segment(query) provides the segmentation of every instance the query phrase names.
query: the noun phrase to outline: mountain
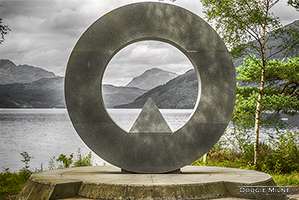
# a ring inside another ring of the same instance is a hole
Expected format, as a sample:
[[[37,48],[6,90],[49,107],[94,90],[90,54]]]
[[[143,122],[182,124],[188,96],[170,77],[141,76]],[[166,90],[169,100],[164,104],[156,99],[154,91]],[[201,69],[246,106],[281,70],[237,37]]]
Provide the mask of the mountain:
[[[117,105],[129,103],[133,101],[147,91],[148,90],[144,90],[134,87],[117,87],[112,85],[104,84],[103,83],[102,90],[103,94],[103,98],[106,108],[112,108]]]
[[[137,98],[134,102],[127,104],[116,106],[116,108],[142,108],[144,104],[149,97],[153,97],[152,98],[159,108],[192,108],[195,104],[197,97],[197,82],[195,72],[193,69],[185,74],[174,79],[170,81],[165,85],[159,86],[147,92],[141,96]],[[281,60],[287,56],[290,57],[294,57],[295,53],[299,54],[299,49],[292,54],[288,53],[285,51],[278,52],[278,49],[273,48],[271,53],[276,52],[271,59],[277,59]],[[273,46],[278,46],[282,44],[282,39],[276,38],[266,37],[268,47]],[[287,29],[294,28],[299,29],[299,20],[294,21],[294,22],[283,27],[283,29]],[[234,63],[235,68],[236,68],[243,64],[243,58],[238,58]],[[251,86],[246,83],[244,83],[239,80],[237,80],[240,86]],[[254,55],[258,55],[258,52],[250,52]],[[271,54],[270,50],[265,53]],[[254,86],[254,83],[250,84]],[[287,37],[286,35],[283,37]]]
[[[0,59],[0,85],[10,84],[17,83],[30,83],[38,80],[44,78],[54,78],[57,76],[53,73],[40,68],[27,65],[20,65],[16,66],[12,61],[5,59]]]
[[[30,83],[16,83],[12,84],[0,85],[0,107],[3,108],[28,108],[26,107],[33,108],[65,108],[64,91],[63,92],[64,84],[64,77],[55,77],[53,78],[43,78],[37,81]]]
[[[279,51],[279,49],[278,48],[274,48],[282,44],[282,40],[283,39],[279,38],[270,37],[266,35],[266,44],[265,48],[266,54],[268,57],[271,56],[269,59],[273,60],[274,59],[282,60],[283,58],[290,57],[294,57],[294,55],[299,54],[299,49],[297,49],[297,51],[291,53],[289,52],[283,51]],[[299,20],[295,20],[295,21],[289,24],[284,26],[283,29],[285,30],[293,28],[299,30]],[[243,57],[236,59],[233,66],[238,67],[243,64]],[[251,53],[251,55],[256,55],[258,59],[260,57],[258,52],[252,50]],[[286,38],[290,36],[288,36],[285,34],[286,35],[282,36]],[[271,50],[268,48],[273,47]],[[253,42],[256,43],[256,41]]]
[[[143,90],[149,90],[154,88],[160,85],[164,84],[170,80],[178,76],[176,73],[171,72],[167,71],[157,68],[154,68],[147,70],[142,74],[139,76],[132,79],[132,81],[127,84],[126,87],[136,87]]]
[[[155,68],[146,71],[141,75],[132,79],[132,81],[124,87],[117,87],[110,85],[103,85],[103,98],[107,108],[141,108],[150,96],[159,108],[193,108],[196,102],[198,87],[195,71],[191,70],[180,76],[174,73]],[[65,107],[63,88],[63,78],[55,76],[55,74],[39,68],[27,65],[21,65],[17,66],[12,62],[8,60],[0,59],[0,107],[17,107],[56,108]],[[278,39],[268,38],[268,44],[273,45],[277,45],[281,44],[282,40]],[[299,26],[299,20],[297,20],[283,28],[286,29]],[[281,59],[285,57],[285,52],[278,52],[273,58]],[[234,62],[235,67],[242,65],[243,57]],[[248,84],[238,81],[241,86],[247,86]],[[294,55],[286,55],[292,57]],[[299,53],[299,48],[297,52]],[[258,53],[253,53],[253,55]]]
[[[194,108],[197,99],[198,91],[198,83],[196,74],[194,69],[188,71],[184,74],[177,77],[171,80],[165,84],[157,87],[145,93],[139,97],[132,103],[115,106],[115,108],[142,108],[145,103],[148,99],[150,97],[153,99],[158,108],[163,109],[175,109],[179,108],[190,109]]]

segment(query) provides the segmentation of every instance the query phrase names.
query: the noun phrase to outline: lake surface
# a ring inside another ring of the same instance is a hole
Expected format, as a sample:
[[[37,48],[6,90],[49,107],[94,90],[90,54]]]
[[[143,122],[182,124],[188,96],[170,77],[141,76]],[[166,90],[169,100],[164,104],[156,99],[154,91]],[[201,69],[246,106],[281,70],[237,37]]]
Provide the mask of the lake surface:
[[[0,166],[2,171],[6,168],[10,168],[11,171],[17,172],[24,166],[20,153],[27,151],[30,155],[35,157],[29,163],[30,169],[33,170],[36,168],[40,169],[42,164],[44,169],[48,169],[48,164],[52,155],[57,157],[61,154],[66,154],[68,157],[72,152],[76,157],[78,148],[81,148],[82,155],[86,156],[91,151],[80,138],[76,132],[70,120],[66,109],[0,109]],[[122,128],[128,132],[136,119],[141,109],[108,109],[111,118]],[[175,131],[186,123],[194,110],[174,109],[159,109],[172,130]],[[293,130],[298,132],[299,122],[299,115],[292,117],[281,115],[282,119],[293,125]],[[93,164],[103,165],[108,163],[93,153],[92,152]],[[265,136],[267,132],[271,132],[274,130],[266,129],[261,129],[261,140],[267,140]],[[228,131],[231,130],[232,125],[228,125]]]
[[[24,165],[20,153],[27,151],[30,155],[35,157],[29,162],[30,169],[33,170],[36,168],[40,169],[42,164],[44,169],[48,169],[48,163],[53,155],[57,157],[61,154],[66,154],[68,157],[72,152],[76,157],[78,148],[81,148],[82,155],[86,156],[91,151],[80,138],[73,127],[66,109],[0,109],[0,163],[1,171],[9,167],[11,171],[18,172]],[[131,128],[141,109],[108,109],[110,115],[118,125],[127,131]],[[193,111],[194,110],[174,109],[162,109],[160,110],[170,127],[174,131],[185,124]],[[93,153],[93,164],[104,165],[105,161]]]

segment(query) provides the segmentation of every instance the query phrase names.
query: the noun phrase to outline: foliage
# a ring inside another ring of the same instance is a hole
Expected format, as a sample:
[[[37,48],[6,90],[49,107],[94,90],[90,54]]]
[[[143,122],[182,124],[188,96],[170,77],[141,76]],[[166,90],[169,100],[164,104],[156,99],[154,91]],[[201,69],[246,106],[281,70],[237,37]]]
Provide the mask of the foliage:
[[[297,172],[291,172],[293,173],[285,174],[270,174],[273,179],[277,185],[282,186],[290,186],[299,187],[299,173]]]
[[[90,151],[87,156],[83,156],[80,148],[78,148],[77,153],[77,160],[74,162],[73,160],[74,156],[73,152],[68,158],[65,154],[60,154],[58,158],[56,159],[55,155],[51,157],[49,162],[48,165],[49,170],[56,169],[55,161],[56,162],[61,162],[62,164],[63,165],[59,165],[58,168],[64,168],[75,167],[92,166],[92,155]]]
[[[299,9],[299,0],[288,0],[288,2],[287,3],[297,9]]]
[[[207,156],[208,158],[207,165],[211,165],[242,168],[261,171],[274,174],[289,174],[299,170],[299,148],[298,139],[299,133],[294,133],[288,130],[287,124],[280,120],[278,113],[284,113],[288,115],[294,115],[299,109],[299,65],[299,55],[296,58],[279,61],[277,60],[267,61],[265,66],[266,72],[264,78],[265,87],[263,97],[263,103],[261,107],[261,111],[265,111],[261,114],[260,125],[271,130],[266,132],[268,142],[258,142],[260,161],[256,166],[253,161],[254,153],[254,144],[251,132],[254,125],[255,106],[259,88],[256,84],[260,82],[261,74],[257,72],[262,61],[259,59],[252,59],[248,56],[244,61],[244,66],[240,66],[237,70],[239,74],[237,78],[250,84],[252,87],[237,87],[237,97],[231,121],[231,129],[227,130],[215,146],[210,151]],[[203,164],[202,158],[192,164]]]
[[[28,152],[25,151],[25,152],[19,154],[23,157],[23,160],[20,160],[25,163],[25,167],[24,167],[20,170],[20,174],[21,174],[26,177],[27,177],[27,180],[33,172],[29,170],[29,166],[28,163],[31,162],[29,161],[35,157],[29,155]]]
[[[299,109],[299,56],[293,59],[287,58],[287,62],[284,60],[280,61],[276,59],[267,62],[265,67],[266,71],[264,79],[265,83],[263,94],[263,103],[261,107],[261,111],[266,111],[273,112],[272,117],[273,117],[275,113],[282,113],[290,115],[294,115]],[[258,71],[262,59],[252,59],[247,56],[244,60],[244,65],[237,68],[238,75],[237,78],[238,79],[248,83],[259,83],[261,79],[261,75]],[[238,95],[242,101],[242,106],[237,106],[237,111],[241,112],[241,116],[253,115],[253,112],[257,98],[258,94],[258,87],[237,87],[237,91]],[[265,119],[268,123],[269,119]]]
[[[48,166],[49,170],[52,170],[56,168],[55,163],[55,158],[57,157],[53,156],[49,159],[51,160],[47,163],[50,164]]]
[[[0,174],[0,197],[3,197],[9,194],[15,194],[19,192],[22,188],[33,172],[31,171],[30,170],[29,163],[33,156],[30,156],[26,151],[22,153],[19,154],[24,158],[21,161],[25,163],[25,166],[21,169],[20,169],[19,173],[13,173],[9,171],[9,168],[6,168],[3,173]]]
[[[280,0],[270,0],[266,1],[256,0],[225,0],[221,1],[207,0],[201,0],[205,9],[204,13],[205,13],[208,22],[215,23],[215,28],[231,51],[232,57],[237,58],[246,55],[250,56],[256,53],[261,58],[263,58],[263,54],[270,54],[265,58],[270,58],[272,54],[276,54],[277,52],[272,50],[283,51],[288,50],[292,51],[298,49],[298,29],[295,27],[290,27],[287,29],[282,28],[282,25],[278,17],[274,16],[270,11]],[[270,43],[270,39],[277,39],[279,38],[283,40],[280,45]]]
[[[208,153],[207,156],[207,165],[212,166],[218,166],[225,167],[240,168],[252,170],[258,170],[266,173],[275,174],[283,174],[298,173],[299,165],[299,146],[297,143],[297,138],[299,135],[299,133],[295,133],[287,132],[287,135],[280,135],[280,138],[274,142],[270,143],[260,142],[260,155],[261,159],[260,163],[256,166],[253,165],[253,141],[242,145],[242,150],[233,146],[227,147],[227,143],[231,143],[227,140],[225,144],[222,140],[226,140],[224,136]],[[203,158],[198,159],[200,160],[195,161],[192,165],[204,165]]]
[[[253,57],[254,53],[258,55],[262,62],[255,62],[259,64],[255,74],[260,74],[260,86],[257,92],[252,92],[256,97],[250,100],[256,104],[255,113],[255,123],[254,164],[258,164],[259,160],[259,152],[258,147],[261,109],[263,100],[265,75],[267,71],[266,69],[267,61],[271,56],[279,52],[294,52],[299,45],[298,38],[298,29],[293,28],[286,30],[282,28],[279,18],[273,15],[270,11],[280,0],[269,0],[265,1],[259,0],[225,0],[221,1],[209,0],[201,0],[205,9],[206,18],[210,22],[215,22],[216,29],[230,49],[233,57],[237,58],[247,54],[253,61],[257,61],[256,57]],[[274,45],[268,42],[270,38],[279,39],[283,40],[280,46]],[[276,52],[272,52],[274,48]]]
[[[9,194],[17,194],[22,188],[28,179],[29,178],[28,173],[22,173],[24,172],[16,173],[11,173],[9,170],[9,168],[6,168],[3,173],[0,173],[0,197],[3,197]]]
[[[0,173],[0,198],[3,197],[7,197],[7,196],[12,194],[16,194],[21,191],[21,190],[26,182],[34,172],[30,170],[29,162],[33,157],[28,154],[28,152],[24,151],[26,152],[20,153],[23,158],[21,161],[25,163],[25,166],[18,172],[20,173],[13,173],[9,171],[9,168],[6,168],[3,173]],[[49,170],[54,169],[56,168],[55,163],[55,161],[64,163],[58,167],[63,168],[70,167],[73,162],[73,154],[71,154],[69,158],[65,154],[60,154],[59,158],[55,160],[55,156],[52,156],[49,162]],[[81,150],[79,147],[78,152],[77,161],[75,162],[74,163],[73,167],[92,166],[92,157],[91,152],[85,157],[81,155]],[[39,170],[35,170],[35,172],[37,171],[41,171]]]
[[[206,17],[209,22],[216,22],[216,29],[223,39],[232,50],[233,55],[241,56],[244,50],[248,48],[257,50],[257,52],[260,52],[260,48],[262,41],[264,30],[267,26],[266,34],[282,26],[278,18],[272,15],[269,11],[277,2],[273,0],[269,0],[267,5],[267,1],[249,0],[246,1],[242,0],[225,0],[221,1],[207,0],[202,0],[203,5],[205,9],[204,13],[206,14]],[[253,40],[257,41],[257,43],[252,43]]]
[[[66,168],[70,167],[70,166],[73,162],[73,154],[74,153],[70,154],[69,158],[64,154],[60,154],[58,158],[55,160],[58,162],[62,162],[63,164],[62,166],[61,164],[59,168]]]
[[[91,158],[92,158],[91,152],[89,152],[89,153],[86,157],[82,156],[80,147],[78,150],[78,153],[77,160],[74,164],[74,167],[90,166],[92,166],[92,162]]]
[[[258,118],[258,126],[264,126],[273,128],[277,131],[282,128],[284,128],[286,124],[281,121],[278,114],[282,113],[290,115],[294,115],[299,109],[299,56],[292,59],[287,58],[287,62],[284,60],[280,61],[276,59],[265,62],[263,78],[259,70],[263,62],[261,59],[257,59],[254,55],[254,57],[245,57],[243,65],[237,68],[238,76],[236,78],[251,85],[251,87],[241,87],[237,84],[237,99],[233,117],[232,118],[232,123],[237,123],[239,128],[244,130],[254,126]],[[261,151],[254,147],[255,155],[255,164],[257,164],[256,156]],[[258,111],[259,113],[257,118],[257,116],[256,102],[263,102],[259,107]],[[255,146],[259,146],[258,139],[258,133],[255,140]],[[263,82],[263,88],[262,93],[260,87],[256,84]],[[267,116],[265,113],[273,113]],[[253,120],[255,116],[255,121]]]
[[[7,25],[3,25],[2,23],[2,19],[0,17],[0,36],[1,34],[0,40],[0,44],[5,41],[4,40],[5,35],[7,35],[8,34],[10,30],[8,26]]]

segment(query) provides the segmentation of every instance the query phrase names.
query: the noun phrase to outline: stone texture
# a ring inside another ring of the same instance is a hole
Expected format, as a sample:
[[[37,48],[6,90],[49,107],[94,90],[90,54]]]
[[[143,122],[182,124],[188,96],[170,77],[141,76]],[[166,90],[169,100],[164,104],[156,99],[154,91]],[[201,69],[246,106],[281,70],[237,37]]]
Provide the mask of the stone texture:
[[[106,14],[93,23],[79,39],[72,52],[68,63],[65,80],[65,93],[66,103],[71,120],[76,130],[82,139],[95,153],[108,162],[125,170],[137,173],[164,173],[176,170],[196,160],[206,153],[218,140],[229,123],[235,100],[236,89],[235,72],[230,55],[224,43],[215,31],[203,20],[193,13],[174,5],[157,2],[143,2],[129,5],[118,8]],[[117,52],[127,45],[144,40],[154,40],[168,43],[178,48],[189,58],[195,69],[200,83],[198,89],[198,99],[193,114],[187,123],[172,134],[130,134],[118,127],[109,116],[105,108],[102,97],[102,78],[108,63]]]
[[[231,199],[265,199],[278,200],[285,198],[281,195],[240,195],[240,190],[238,186],[276,186],[270,175],[256,171],[228,168],[197,166],[188,166],[181,169],[181,174],[121,174],[121,169],[111,166],[97,166],[95,167],[87,167],[60,169],[42,172],[33,174],[22,190],[18,195],[17,200],[38,199],[63,199],[72,198],[76,196],[93,199],[166,199],[216,199],[220,198]],[[32,190],[31,184],[36,184],[40,186]],[[60,187],[60,192],[54,191],[58,186]]]
[[[130,133],[137,133],[141,134],[152,133],[166,133],[171,134],[172,132],[170,128],[162,115],[152,99],[153,98],[149,98],[145,104],[139,115],[133,125],[129,132]]]

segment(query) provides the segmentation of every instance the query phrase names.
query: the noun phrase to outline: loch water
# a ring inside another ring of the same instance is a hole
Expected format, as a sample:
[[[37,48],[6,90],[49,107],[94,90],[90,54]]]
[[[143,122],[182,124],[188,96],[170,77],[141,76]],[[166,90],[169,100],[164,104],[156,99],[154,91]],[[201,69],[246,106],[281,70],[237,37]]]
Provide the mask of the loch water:
[[[10,171],[17,172],[26,165],[20,161],[24,158],[19,154],[23,152],[28,152],[30,156],[35,157],[29,162],[30,170],[41,169],[48,169],[49,162],[52,156],[56,156],[56,159],[61,153],[69,156],[72,152],[76,158],[78,148],[81,149],[82,155],[86,156],[91,151],[80,138],[76,132],[70,120],[66,109],[0,109],[0,166],[2,171],[6,168],[10,168]],[[112,119],[122,128],[128,132],[131,127],[138,116],[140,109],[107,109]],[[193,111],[194,110],[182,109],[162,109],[160,110],[170,127],[174,131],[185,124]],[[102,165],[108,163],[92,152],[93,164]]]

